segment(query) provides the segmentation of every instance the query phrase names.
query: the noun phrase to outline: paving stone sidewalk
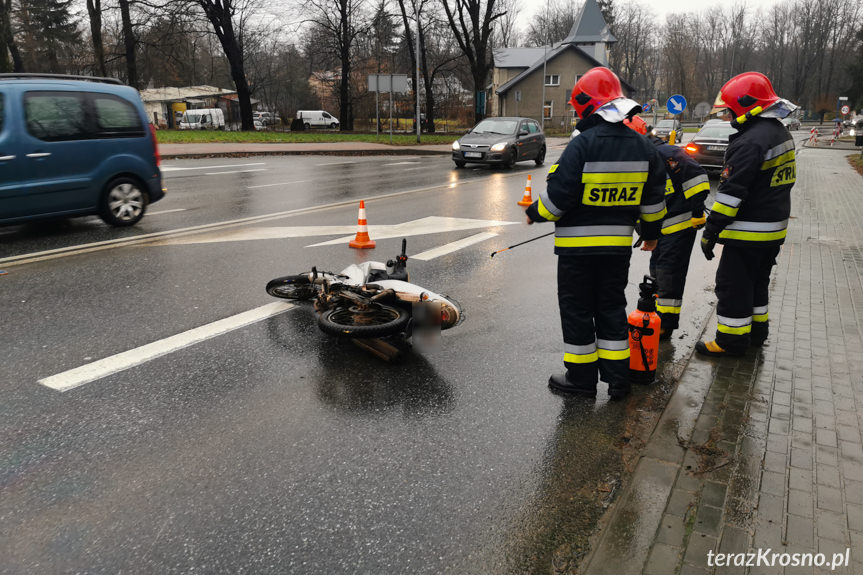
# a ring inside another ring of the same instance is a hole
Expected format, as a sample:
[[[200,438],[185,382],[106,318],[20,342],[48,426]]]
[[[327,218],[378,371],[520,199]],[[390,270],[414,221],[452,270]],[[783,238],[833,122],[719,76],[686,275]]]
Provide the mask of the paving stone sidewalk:
[[[597,540],[584,573],[704,574],[863,573],[863,273],[863,179],[847,165],[846,152],[808,149],[799,152],[797,182],[793,192],[793,219],[773,277],[769,310],[771,334],[765,346],[740,358],[705,359],[695,356],[690,362],[637,467],[631,482]],[[829,562],[835,555],[848,553],[852,565],[835,571],[811,566],[708,567],[709,551],[737,553],[767,549],[777,553],[824,553]],[[709,338],[715,328],[715,318],[705,331]]]

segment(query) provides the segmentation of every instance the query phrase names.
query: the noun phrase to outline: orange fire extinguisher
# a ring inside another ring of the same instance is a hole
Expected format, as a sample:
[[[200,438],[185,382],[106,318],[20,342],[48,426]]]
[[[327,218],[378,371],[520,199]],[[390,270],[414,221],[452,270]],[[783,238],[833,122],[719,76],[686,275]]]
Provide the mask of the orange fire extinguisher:
[[[628,316],[629,331],[630,363],[630,378],[633,382],[647,384],[654,382],[658,360],[660,319],[656,311],[655,297],[656,291],[656,280],[652,277],[645,274],[643,282],[639,286],[639,298],[636,310]]]

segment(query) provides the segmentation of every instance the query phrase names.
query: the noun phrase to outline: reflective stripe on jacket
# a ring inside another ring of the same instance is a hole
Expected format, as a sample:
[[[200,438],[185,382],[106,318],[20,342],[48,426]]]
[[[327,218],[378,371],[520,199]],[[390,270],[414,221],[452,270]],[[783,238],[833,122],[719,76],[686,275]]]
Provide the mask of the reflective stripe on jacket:
[[[631,254],[632,232],[639,219],[641,236],[646,240],[659,239],[662,221],[667,212],[665,201],[665,173],[661,156],[649,141],[621,123],[611,123],[598,116],[591,116],[576,125],[582,133],[570,142],[558,162],[549,171],[546,188],[526,212],[533,221],[551,221],[556,223],[555,253],[559,255],[600,254]]]
[[[731,136],[725,159],[721,182],[706,224],[706,229],[718,235],[719,243],[734,245],[755,246],[779,245],[783,243],[786,236],[791,206],[790,193],[796,179],[795,145],[792,137],[778,119],[755,117],[740,126],[737,133]]]
[[[692,228],[691,218],[699,218],[703,216],[704,208],[704,202],[710,190],[710,186],[706,171],[681,148],[677,146],[670,145],[659,139],[652,139],[664,162],[667,178],[665,200],[668,213],[663,221],[662,234],[668,235]]]

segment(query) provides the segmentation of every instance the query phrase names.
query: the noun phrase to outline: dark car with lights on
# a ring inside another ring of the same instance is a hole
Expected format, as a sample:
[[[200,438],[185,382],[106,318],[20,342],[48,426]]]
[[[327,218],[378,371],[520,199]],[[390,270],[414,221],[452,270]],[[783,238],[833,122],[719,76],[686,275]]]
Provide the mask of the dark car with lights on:
[[[655,136],[667,141],[669,140],[671,132],[674,131],[676,141],[680,142],[682,135],[682,129],[680,121],[676,118],[672,119],[663,119],[658,122],[651,132],[651,135]]]
[[[723,168],[724,157],[729,141],[729,137],[736,132],[729,122],[719,121],[711,121],[704,125],[687,144],[684,148],[686,152],[710,173],[719,171]]]
[[[543,165],[546,153],[546,143],[545,136],[538,122],[530,118],[516,117],[502,117],[484,119],[452,145],[452,158],[457,168],[463,167],[468,163],[491,164],[511,168],[519,161],[533,160],[538,165]]]

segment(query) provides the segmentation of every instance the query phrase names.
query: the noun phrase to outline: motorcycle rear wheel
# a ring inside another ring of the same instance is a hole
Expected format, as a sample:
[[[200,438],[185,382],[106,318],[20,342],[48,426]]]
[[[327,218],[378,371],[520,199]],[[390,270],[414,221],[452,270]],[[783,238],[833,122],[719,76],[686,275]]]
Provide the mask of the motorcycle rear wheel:
[[[272,296],[285,299],[302,300],[312,299],[316,294],[315,288],[311,283],[307,275],[301,274],[276,278],[268,282],[266,289],[267,293]]]
[[[361,310],[354,307],[339,307],[327,310],[320,314],[318,320],[319,327],[324,333],[337,336],[345,336],[353,338],[374,338],[397,334],[405,330],[410,318],[409,313],[402,309],[379,304],[374,304],[366,310]]]

